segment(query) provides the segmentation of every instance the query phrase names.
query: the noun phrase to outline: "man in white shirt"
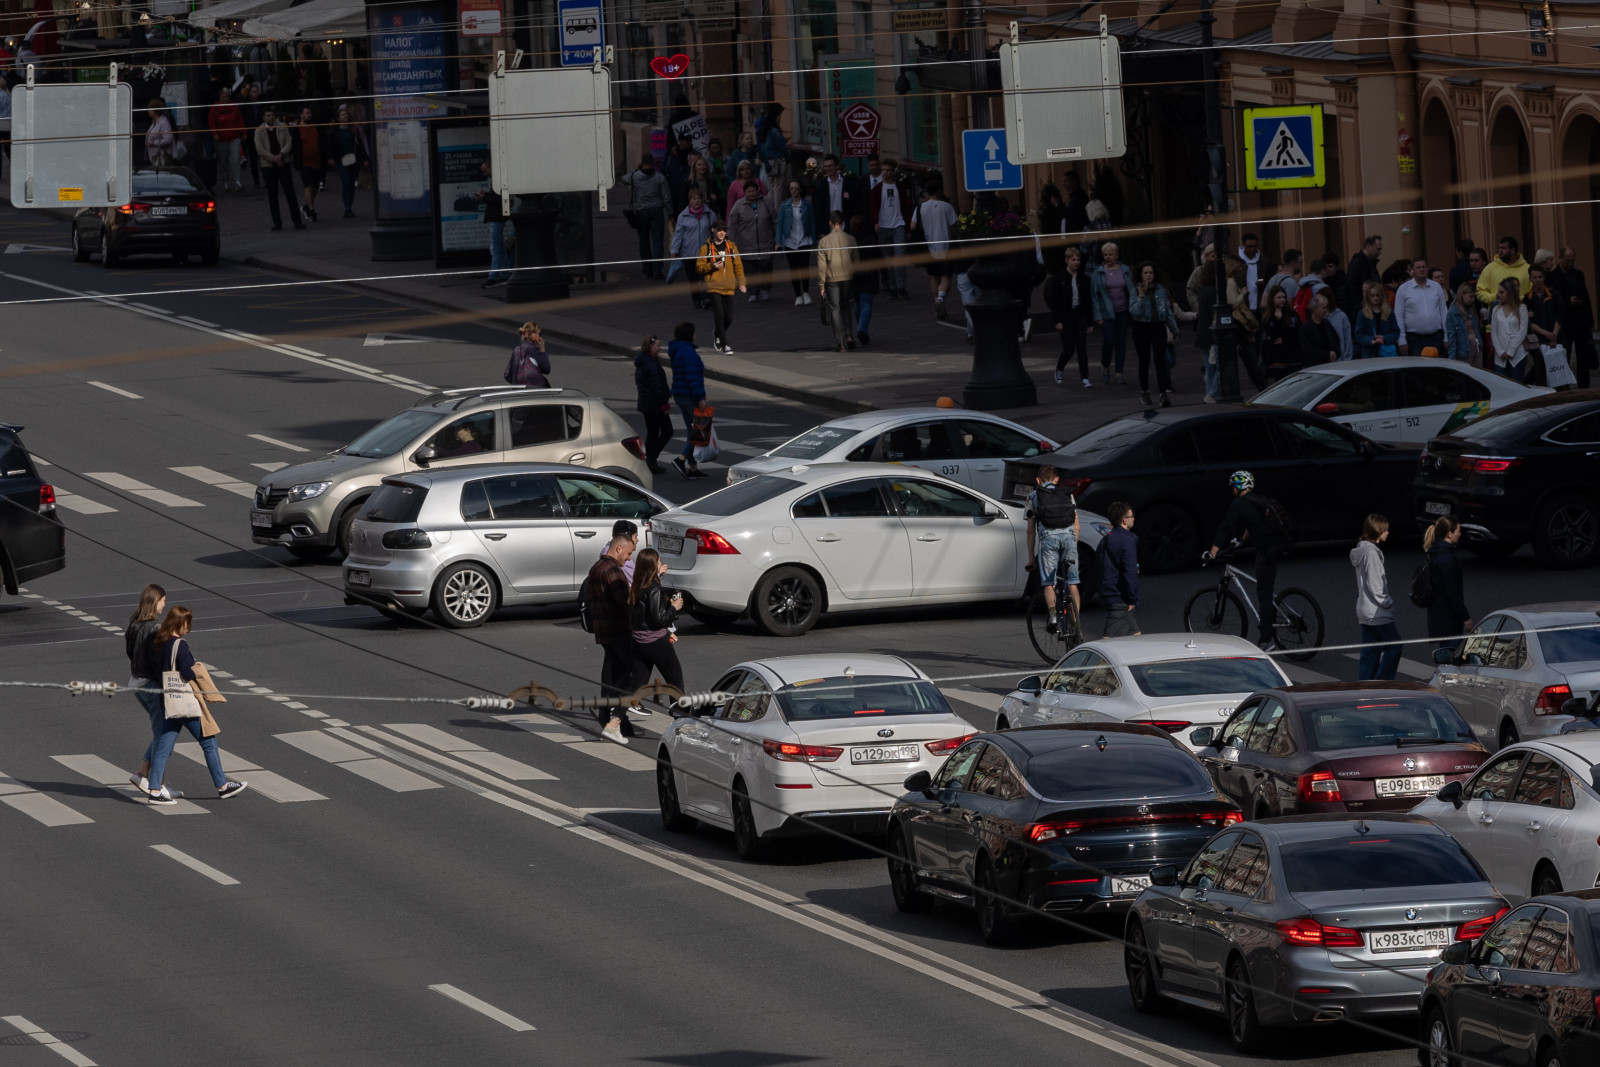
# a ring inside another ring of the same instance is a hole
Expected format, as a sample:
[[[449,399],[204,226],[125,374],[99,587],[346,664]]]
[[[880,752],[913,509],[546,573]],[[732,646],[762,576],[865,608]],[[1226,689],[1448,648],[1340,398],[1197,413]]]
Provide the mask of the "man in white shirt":
[[[1260,265],[1261,255],[1257,234],[1247,233],[1242,236],[1242,243],[1238,250],[1239,258],[1246,264],[1246,284],[1249,306],[1253,310],[1258,309],[1261,290]]]
[[[950,284],[951,270],[946,260],[950,241],[950,232],[957,219],[956,211],[943,197],[942,183],[937,179],[931,179],[926,188],[926,198],[913,212],[910,229],[925,241],[927,258],[925,266],[935,298],[935,313],[938,320],[945,320],[948,314],[945,303]]]
[[[1410,279],[1395,290],[1394,309],[1396,323],[1400,332],[1399,354],[1421,356],[1425,348],[1432,347],[1440,357],[1445,354],[1444,331],[1448,302],[1442,286],[1430,279],[1427,260],[1420,258],[1413,261]]]
[[[884,257],[896,260],[903,256],[906,227],[910,210],[905,187],[899,184],[896,177],[897,164],[892,160],[883,160],[881,164],[881,180],[872,187],[869,196],[870,222],[874,228]],[[906,269],[902,262],[884,269],[884,286],[891,299],[903,299],[909,296],[906,290]]]

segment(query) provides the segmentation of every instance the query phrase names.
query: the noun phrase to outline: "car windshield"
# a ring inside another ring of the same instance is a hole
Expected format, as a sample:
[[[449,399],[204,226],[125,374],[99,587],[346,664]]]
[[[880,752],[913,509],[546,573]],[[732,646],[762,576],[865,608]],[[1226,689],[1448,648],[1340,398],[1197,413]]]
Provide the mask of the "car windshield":
[[[185,174],[170,172],[137,172],[132,175],[132,192],[134,196],[182,195],[201,192]]]
[[[1301,409],[1339,380],[1328,374],[1301,372],[1286,377],[1257,394],[1247,402],[1252,405],[1270,405]]]
[[[1316,893],[1480,882],[1488,879],[1461,846],[1442,832],[1384,837],[1377,835],[1343,835],[1330,839],[1290,842],[1281,847],[1282,866],[1291,893]]]
[[[1127,668],[1144,696],[1159,698],[1199,696],[1210,694],[1246,693],[1261,689],[1274,688],[1284,684],[1284,677],[1267,657],[1231,657],[1227,658],[1185,659],[1133,665]]]
[[[1040,795],[1053,800],[1109,799],[1178,796],[1213,792],[1211,781],[1200,764],[1184,750],[1149,744],[1128,744],[1112,734],[1103,750],[1087,733],[1081,746],[1057,748],[1033,754],[1023,775]]]
[[[1546,661],[1552,664],[1563,664],[1600,661],[1600,628],[1584,628],[1582,629],[1552,630],[1538,634],[1538,640]]]
[[[420,434],[438,423],[442,417],[439,413],[425,410],[407,410],[386,420],[360,436],[341,450],[346,455],[368,458],[381,458],[391,456],[411,443]]]
[[[768,455],[772,457],[802,460],[814,460],[824,455],[845,442],[857,436],[860,431],[844,429],[825,424],[807,431],[774,449]]]
[[[427,495],[426,488],[409,485],[383,484],[370,498],[362,515],[364,520],[380,523],[403,523],[416,521]]]
[[[932,714],[952,714],[950,707],[936,687],[927,681],[879,676],[858,676],[854,678],[827,677],[808,680],[784,686],[777,695],[785,717],[789,722],[848,718]]]
[[[767,476],[759,476],[754,478],[746,479],[683,506],[683,510],[699,515],[718,516],[729,516],[766,502],[784,493],[801,487],[802,483],[794,480]]]
[[[1457,742],[1474,740],[1474,734],[1451,704],[1440,696],[1420,696],[1397,700],[1373,700],[1318,703],[1301,711],[1313,749],[1321,751],[1379,746],[1400,746],[1408,739]]]
[[[1546,406],[1521,410],[1492,413],[1475,422],[1457,428],[1450,433],[1455,438],[1485,447],[1506,447],[1522,443],[1531,433],[1550,418],[1550,410]]]
[[[1141,443],[1163,427],[1152,420],[1125,418],[1105,424],[1074,439],[1061,447],[1059,453],[1075,457],[1087,455],[1117,452]]]

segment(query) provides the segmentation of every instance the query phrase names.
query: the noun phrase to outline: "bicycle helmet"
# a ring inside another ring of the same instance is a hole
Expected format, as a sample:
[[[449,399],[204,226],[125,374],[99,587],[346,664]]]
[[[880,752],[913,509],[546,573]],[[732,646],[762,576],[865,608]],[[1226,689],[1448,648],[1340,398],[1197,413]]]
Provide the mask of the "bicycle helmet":
[[[1255,483],[1254,475],[1250,471],[1241,470],[1233,473],[1230,477],[1230,483],[1233,489],[1245,492],[1249,492],[1253,490]]]

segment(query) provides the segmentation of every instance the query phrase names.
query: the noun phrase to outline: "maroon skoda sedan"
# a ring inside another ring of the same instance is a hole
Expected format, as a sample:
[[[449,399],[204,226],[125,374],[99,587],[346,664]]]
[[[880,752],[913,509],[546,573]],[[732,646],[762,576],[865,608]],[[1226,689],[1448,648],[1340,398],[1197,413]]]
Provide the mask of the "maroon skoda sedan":
[[[1189,733],[1190,740],[1221,793],[1238,803],[1252,820],[1281,815],[1333,812],[1406,811],[1450,781],[1466,779],[1489,755],[1449,701],[1430,686],[1411,681],[1307,684],[1260,691],[1247,698],[1220,729],[1205,727]]]

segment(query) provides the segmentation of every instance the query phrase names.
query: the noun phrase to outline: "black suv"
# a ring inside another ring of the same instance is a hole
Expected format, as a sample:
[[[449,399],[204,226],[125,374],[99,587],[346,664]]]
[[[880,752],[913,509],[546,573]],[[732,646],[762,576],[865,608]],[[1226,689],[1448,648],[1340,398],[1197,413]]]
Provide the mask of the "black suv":
[[[41,479],[30,455],[18,437],[22,427],[0,424],[0,575],[7,593],[16,594],[21,584],[65,567],[65,531],[56,516],[55,492],[52,486]]]
[[[1531,540],[1536,556],[1547,566],[1562,568],[1584,567],[1600,561],[1600,389],[1549,394],[1517,401],[1447,435],[1431,439],[1421,455],[1412,488],[1415,515],[1420,523],[1430,523],[1441,514],[1453,514],[1463,526],[1463,542],[1478,555],[1506,556]]]

